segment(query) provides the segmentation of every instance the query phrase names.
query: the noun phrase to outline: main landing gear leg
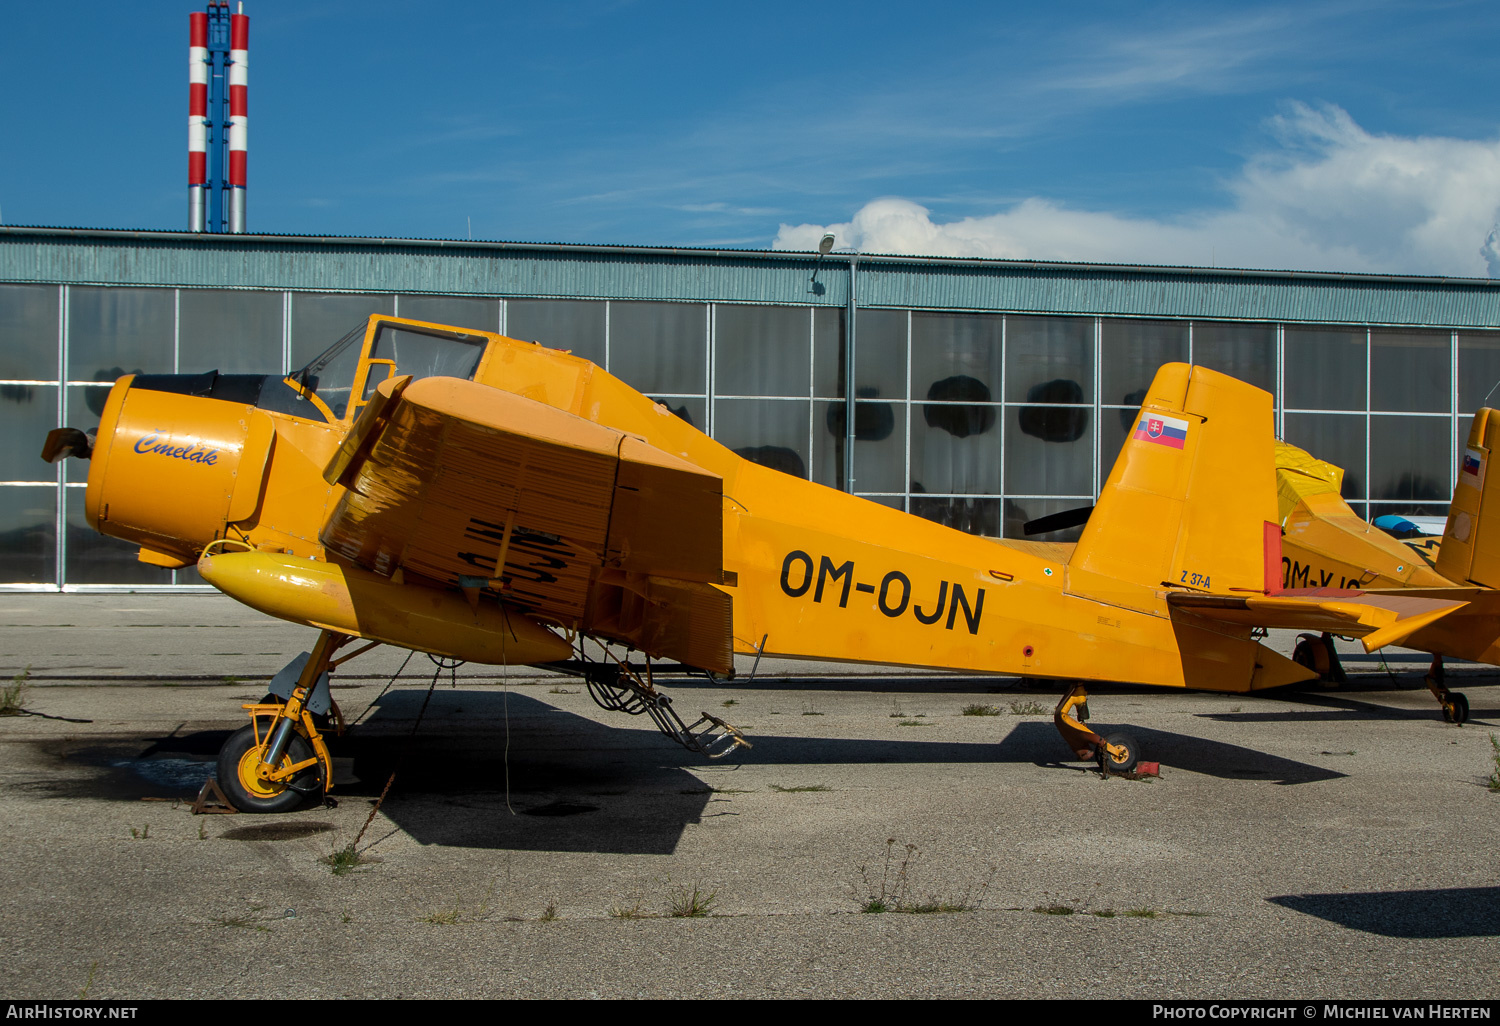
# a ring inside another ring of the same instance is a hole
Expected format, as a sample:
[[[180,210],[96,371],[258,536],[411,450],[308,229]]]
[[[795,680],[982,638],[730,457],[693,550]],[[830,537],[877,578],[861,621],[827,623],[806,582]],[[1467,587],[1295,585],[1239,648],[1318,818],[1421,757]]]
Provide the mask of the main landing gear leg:
[[[1139,755],[1139,745],[1129,734],[1117,733],[1105,738],[1086,727],[1082,721],[1088,720],[1087,693],[1083,685],[1075,685],[1061,699],[1054,711],[1054,722],[1064,741],[1080,759],[1091,759],[1097,763],[1102,774],[1127,774],[1135,768]],[[1074,709],[1079,713],[1075,718]]]
[[[1429,689],[1441,704],[1445,721],[1459,725],[1467,721],[1469,714],[1469,705],[1466,696],[1462,693],[1450,691],[1445,685],[1445,674],[1443,656],[1439,654],[1434,657],[1425,681]]]
[[[324,630],[302,667],[289,697],[282,703],[273,694],[261,702],[244,705],[252,722],[231,736],[219,753],[217,771],[219,785],[231,803],[242,812],[265,813],[289,811],[310,796],[321,794],[331,787],[332,773],[331,758],[313,713],[307,706],[320,685],[326,690],[326,677],[333,654],[352,638],[340,633]]]

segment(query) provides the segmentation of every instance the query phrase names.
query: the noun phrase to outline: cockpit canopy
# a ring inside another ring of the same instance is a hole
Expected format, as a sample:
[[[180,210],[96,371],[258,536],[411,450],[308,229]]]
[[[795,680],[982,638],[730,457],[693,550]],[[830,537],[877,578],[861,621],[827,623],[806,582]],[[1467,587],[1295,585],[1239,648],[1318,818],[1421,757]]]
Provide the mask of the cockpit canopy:
[[[398,374],[421,378],[441,376],[473,380],[483,354],[486,339],[479,335],[372,318],[368,323],[360,325],[288,378],[288,383],[326,409],[328,418],[340,422],[363,405],[381,382]]]

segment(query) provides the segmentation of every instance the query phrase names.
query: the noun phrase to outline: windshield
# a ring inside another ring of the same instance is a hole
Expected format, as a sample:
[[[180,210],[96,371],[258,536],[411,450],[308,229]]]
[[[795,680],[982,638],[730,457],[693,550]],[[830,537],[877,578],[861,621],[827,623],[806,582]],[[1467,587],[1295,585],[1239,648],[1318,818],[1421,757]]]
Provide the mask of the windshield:
[[[409,375],[416,379],[438,376],[472,379],[484,350],[484,337],[456,333],[446,334],[417,330],[393,324],[382,324],[379,329],[371,351],[371,360],[388,360],[395,364],[394,374]],[[372,368],[366,380],[364,399],[368,398],[390,372],[377,366]]]
[[[329,408],[336,420],[343,418],[347,410],[366,326],[363,322],[291,376],[305,391],[316,394]]]

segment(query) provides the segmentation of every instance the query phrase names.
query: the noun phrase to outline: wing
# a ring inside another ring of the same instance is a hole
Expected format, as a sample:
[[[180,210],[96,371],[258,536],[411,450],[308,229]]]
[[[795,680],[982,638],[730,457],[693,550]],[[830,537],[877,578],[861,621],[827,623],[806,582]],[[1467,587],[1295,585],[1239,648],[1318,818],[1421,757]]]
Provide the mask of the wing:
[[[457,378],[396,379],[382,384],[324,473],[327,479],[348,489],[320,531],[326,549],[385,576],[412,575],[486,595],[545,621],[622,641],[648,653],[718,672],[731,669],[731,597],[713,585],[722,583],[722,479],[632,436],[521,396]]]

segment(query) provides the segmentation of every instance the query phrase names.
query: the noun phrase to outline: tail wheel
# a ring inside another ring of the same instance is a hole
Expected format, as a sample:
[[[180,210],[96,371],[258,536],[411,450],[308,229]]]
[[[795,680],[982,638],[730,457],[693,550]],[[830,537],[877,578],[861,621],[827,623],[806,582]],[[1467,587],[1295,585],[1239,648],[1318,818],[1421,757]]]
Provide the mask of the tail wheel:
[[[1457,692],[1451,692],[1448,701],[1443,704],[1444,720],[1461,726],[1469,717],[1469,704],[1465,695]]]
[[[1100,758],[1102,767],[1106,773],[1125,774],[1132,772],[1137,764],[1140,752],[1139,744],[1130,734],[1116,733],[1105,738],[1106,744],[1115,747],[1116,751],[1112,752],[1107,748],[1100,748]]]
[[[227,798],[240,811],[250,813],[273,813],[289,811],[299,805],[309,795],[322,789],[321,771],[315,767],[305,771],[289,782],[271,782],[260,778],[256,770],[263,756],[264,743],[257,743],[255,727],[248,725],[233,733],[220,750],[217,765],[217,779]],[[313,757],[312,747],[301,735],[293,732],[281,761],[281,767],[289,766]],[[268,741],[270,721],[261,720],[260,737]]]

